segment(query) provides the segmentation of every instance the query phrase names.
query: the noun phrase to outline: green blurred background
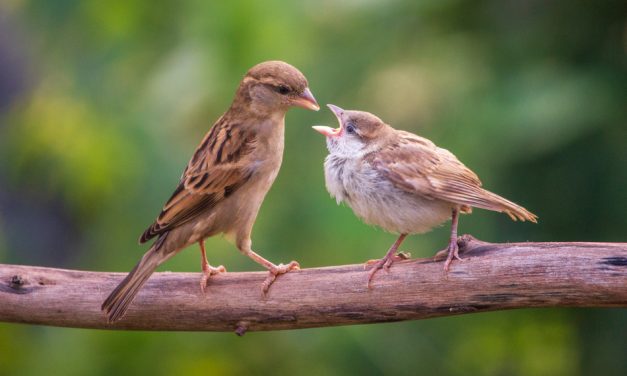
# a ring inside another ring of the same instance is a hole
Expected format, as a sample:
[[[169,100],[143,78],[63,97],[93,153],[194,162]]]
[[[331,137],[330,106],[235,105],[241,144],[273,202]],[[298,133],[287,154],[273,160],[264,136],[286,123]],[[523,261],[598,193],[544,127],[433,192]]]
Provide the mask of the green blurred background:
[[[107,271],[129,271],[147,247],[137,246],[138,235],[150,224],[173,189],[184,166],[202,136],[227,107],[241,77],[253,64],[270,59],[286,60],[305,72],[318,102],[371,111],[396,127],[416,132],[453,151],[482,178],[486,187],[529,208],[541,217],[538,225],[513,223],[506,216],[480,210],[461,219],[460,231],[490,241],[625,241],[627,198],[627,104],[626,5],[625,1],[464,0],[392,1],[229,1],[51,0],[47,1],[3,0],[0,4],[0,262]],[[0,375],[106,375],[117,373],[183,374],[187,375],[293,373],[311,375],[358,374],[627,375],[627,314],[626,310],[548,309],[488,313],[413,322],[251,334],[239,339],[231,333],[172,333],[114,332],[0,324]],[[382,256],[395,237],[360,223],[347,207],[337,207],[324,188],[322,164],[326,151],[323,138],[309,128],[315,124],[336,124],[329,110],[314,113],[296,109],[287,115],[285,158],[281,173],[263,205],[253,234],[254,247],[273,261],[299,260],[303,267],[355,263]],[[223,238],[208,240],[209,260],[233,271],[260,270]],[[426,235],[409,237],[403,248],[419,258],[429,256],[446,244],[447,225]],[[164,265],[166,270],[199,271],[198,249],[192,247]]]

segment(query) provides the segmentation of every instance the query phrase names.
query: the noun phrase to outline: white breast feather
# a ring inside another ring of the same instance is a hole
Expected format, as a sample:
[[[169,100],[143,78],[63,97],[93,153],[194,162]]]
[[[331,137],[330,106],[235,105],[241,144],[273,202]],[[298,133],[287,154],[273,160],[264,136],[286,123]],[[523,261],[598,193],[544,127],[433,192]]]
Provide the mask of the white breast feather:
[[[398,189],[389,180],[382,176],[367,163],[335,154],[330,154],[325,161],[325,177],[327,190],[335,198],[338,203],[346,202],[356,215],[366,223],[378,226],[389,232],[410,234],[426,232],[447,220],[451,214],[452,206],[442,201],[430,199]]]

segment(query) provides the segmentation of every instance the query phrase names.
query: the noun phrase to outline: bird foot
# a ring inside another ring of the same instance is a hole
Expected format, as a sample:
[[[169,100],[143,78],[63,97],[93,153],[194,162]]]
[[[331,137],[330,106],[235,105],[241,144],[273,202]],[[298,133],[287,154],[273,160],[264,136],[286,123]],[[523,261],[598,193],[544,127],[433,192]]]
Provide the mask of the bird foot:
[[[395,261],[399,261],[406,260],[410,258],[411,254],[406,252],[398,252],[400,253],[390,255],[385,257],[381,259],[372,259],[367,261],[364,265],[364,269],[368,269],[371,265],[373,267],[369,274],[367,285],[368,288],[371,288],[371,283],[374,276],[380,269],[385,269],[386,272],[389,272],[390,267]]]
[[[287,273],[291,271],[300,269],[299,263],[295,261],[291,261],[288,265],[281,264],[277,265],[272,265],[268,270],[269,274],[268,275],[262,284],[262,293],[265,297],[270,287],[279,275]]]
[[[203,273],[201,278],[200,283],[201,292],[204,293],[208,282],[210,277],[217,274],[226,273],[227,271],[225,267],[221,265],[217,267],[213,267],[209,264],[205,264],[202,268],[202,273]]]
[[[437,257],[441,253],[448,252],[448,255],[445,262],[444,267],[444,271],[448,273],[450,265],[454,258],[460,261],[464,261],[466,259],[461,258],[459,255],[459,247],[457,241],[457,239],[452,239],[449,243],[448,247],[445,249],[437,253],[435,257]]]
[[[394,261],[398,261],[405,260],[409,259],[411,257],[411,253],[407,252],[400,252],[394,255],[390,258],[394,260],[384,265],[385,268],[388,269]],[[372,266],[380,262],[381,262],[382,259],[370,259],[364,263],[364,270],[368,269]]]

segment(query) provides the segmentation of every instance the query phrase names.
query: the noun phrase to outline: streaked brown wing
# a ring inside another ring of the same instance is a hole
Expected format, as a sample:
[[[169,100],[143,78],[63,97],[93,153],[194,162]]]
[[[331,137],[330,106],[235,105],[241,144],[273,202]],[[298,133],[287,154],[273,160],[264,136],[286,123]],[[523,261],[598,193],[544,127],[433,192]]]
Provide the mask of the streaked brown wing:
[[[476,175],[447,150],[439,148],[430,141],[407,132],[399,131],[401,135],[398,144],[388,146],[371,156],[370,163],[381,173],[389,179],[399,188],[411,193],[415,193],[427,198],[444,200],[461,205],[476,206],[477,203],[485,201],[481,182]]]
[[[254,163],[250,159],[256,143],[256,138],[254,134],[238,124],[226,121],[222,117],[207,134],[196,151],[185,170],[178,186],[155,221],[141,236],[139,242],[143,243],[154,237],[195,219],[199,214],[204,213],[219,203],[243,185],[254,174]]]

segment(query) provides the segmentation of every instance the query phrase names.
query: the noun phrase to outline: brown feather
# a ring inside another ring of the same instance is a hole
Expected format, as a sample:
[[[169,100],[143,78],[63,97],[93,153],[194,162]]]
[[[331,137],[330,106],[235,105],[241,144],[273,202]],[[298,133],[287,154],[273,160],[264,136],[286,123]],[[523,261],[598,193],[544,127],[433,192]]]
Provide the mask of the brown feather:
[[[471,206],[489,210],[506,213],[514,220],[537,222],[537,216],[518,205],[504,198],[482,188],[482,184],[476,174],[469,169],[447,150],[438,147],[430,141],[408,132],[391,130],[397,133],[399,141],[391,145],[387,145],[367,156],[370,163],[399,188],[411,193],[415,193],[427,198],[447,201],[460,206],[463,212],[469,212]]]
[[[184,172],[179,184],[153,224],[146,229],[139,239],[139,243],[144,243],[158,235],[168,231],[192,220],[216,205],[243,185],[252,175],[252,162],[247,160],[255,146],[257,139],[253,129],[244,127],[238,123],[227,121],[228,116],[222,116],[207,134],[196,150]],[[241,137],[232,137],[233,132],[237,132]]]
[[[103,303],[101,307],[105,314],[109,323],[116,321],[127,311],[128,307],[141,288],[159,265],[173,255],[158,252],[161,245],[165,240],[167,235],[160,238],[140,260],[137,264],[118,286],[114,289]]]

